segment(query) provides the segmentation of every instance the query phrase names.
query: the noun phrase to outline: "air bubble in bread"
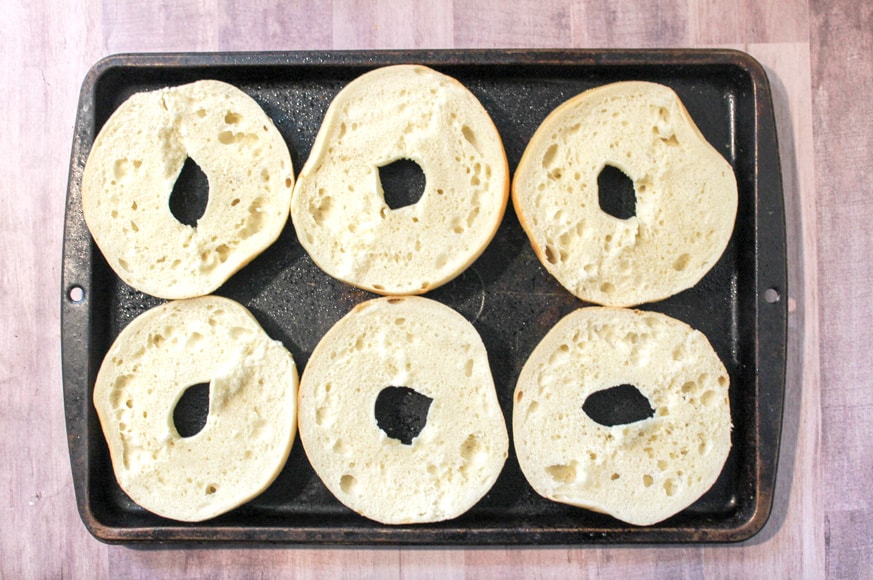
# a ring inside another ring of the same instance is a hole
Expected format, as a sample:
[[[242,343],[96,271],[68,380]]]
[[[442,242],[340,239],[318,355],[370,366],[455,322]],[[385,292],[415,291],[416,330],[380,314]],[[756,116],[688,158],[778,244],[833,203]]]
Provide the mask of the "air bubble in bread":
[[[421,65],[399,65],[380,68],[362,75],[343,88],[330,105],[309,156],[297,179],[290,213],[300,242],[320,269],[343,282],[383,295],[422,294],[456,277],[478,257],[492,239],[502,219],[508,199],[509,173],[502,141],[488,113],[474,95],[457,80]],[[425,175],[424,191],[417,202],[392,209],[386,201],[380,179],[380,168],[405,159],[418,164]]]
[[[627,309],[593,307],[576,310],[558,322],[538,344],[523,367],[515,390],[512,422],[515,447],[522,472],[537,493],[550,500],[608,514],[625,522],[642,526],[655,524],[685,509],[707,492],[719,477],[731,447],[731,427],[728,372],[704,335],[682,322],[662,314]],[[583,408],[591,395],[629,384],[648,400],[652,416],[628,423],[609,426],[590,417]]]
[[[126,284],[153,296],[174,299],[210,294],[277,239],[287,221],[294,180],[293,169],[287,145],[267,114],[244,92],[224,82],[208,80],[132,95],[110,116],[93,143],[82,177],[82,203],[86,224],[111,268]],[[170,201],[176,181],[190,157],[208,178],[208,198],[204,212],[193,226],[178,221],[171,210]]]
[[[303,372],[299,393],[299,435],[309,461],[324,484],[340,502],[365,517],[386,524],[437,522],[457,517],[477,503],[493,486],[508,455],[508,433],[498,401],[485,348],[475,328],[457,312],[435,301],[420,297],[379,298],[360,304],[333,326],[317,345]],[[423,426],[408,439],[380,425],[380,399],[405,390],[425,414]]]
[[[146,311],[125,327],[111,346],[99,370],[92,398],[109,448],[113,469],[119,485],[139,506],[164,517],[184,521],[200,521],[216,517],[256,497],[272,483],[286,463],[296,432],[297,373],[293,357],[280,342],[271,340],[248,311],[242,305],[225,298],[211,296],[170,302]],[[205,383],[209,384],[209,404],[205,425],[198,433],[182,438],[174,422],[174,408],[188,388]]]
[[[723,253],[732,234],[737,210],[737,185],[732,166],[705,140],[674,90],[659,84],[635,81],[614,83],[589,90],[566,101],[547,116],[530,140],[513,179],[512,190],[514,208],[542,265],[568,290],[582,300],[607,306],[630,306],[660,300],[695,285],[711,269]],[[602,208],[597,184],[601,171],[618,169],[634,184],[635,208],[630,217],[613,215]]]

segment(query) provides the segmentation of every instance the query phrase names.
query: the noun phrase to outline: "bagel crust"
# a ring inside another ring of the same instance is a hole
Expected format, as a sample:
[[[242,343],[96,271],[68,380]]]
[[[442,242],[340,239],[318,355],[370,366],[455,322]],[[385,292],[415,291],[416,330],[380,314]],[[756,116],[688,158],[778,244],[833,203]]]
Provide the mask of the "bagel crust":
[[[502,469],[508,453],[508,433],[497,397],[484,345],[474,327],[457,312],[437,302],[422,297],[379,298],[360,304],[338,322],[319,342],[304,370],[299,393],[299,424],[301,441],[311,464],[325,485],[340,502],[363,516],[387,524],[422,523],[453,519],[468,510],[490,490]],[[431,400],[423,429],[407,445],[390,436],[380,427],[374,411],[379,394],[390,386],[408,388]]]
[[[705,336],[682,322],[662,314],[625,309],[593,307],[578,310],[566,316],[543,338],[523,367],[514,393],[513,422],[514,443],[522,473],[537,493],[548,499],[608,514],[629,524],[653,525],[685,509],[703,495],[719,477],[731,447],[731,428],[728,373]],[[654,415],[631,423],[607,426],[594,421],[582,408],[590,395],[621,385],[632,385],[648,400]]]
[[[140,506],[163,517],[184,521],[201,521],[220,515],[259,495],[272,483],[286,463],[296,432],[296,403],[298,376],[293,357],[280,342],[271,340],[245,307],[229,299],[210,296],[166,303],[142,314],[123,329],[106,355],[97,377],[92,398],[109,448],[113,468],[120,487]],[[189,386],[209,383],[209,405],[206,423],[202,430],[189,437],[180,437],[173,420],[175,405]]]
[[[651,82],[619,82],[588,90],[565,102],[547,116],[530,141],[517,168],[512,187],[513,205],[541,263],[567,290],[584,301],[607,306],[629,306],[658,301],[695,285],[716,264],[731,238],[737,211],[737,184],[731,165],[705,140],[673,89]],[[619,170],[632,180],[636,198],[635,215],[626,219],[617,218],[600,209],[597,177],[607,164]]]
[[[94,141],[82,176],[82,199],[85,222],[111,268],[128,286],[161,298],[176,299],[200,296],[211,293],[277,239],[287,221],[294,181],[289,149],[271,120],[253,99],[228,83],[208,80],[133,95],[112,114]],[[205,211],[194,227],[177,221],[170,209],[170,196],[188,157],[200,167],[209,182],[209,193]]]
[[[488,113],[474,95],[455,79],[420,65],[398,65],[376,69],[353,80],[332,101],[294,191],[290,214],[300,242],[321,270],[346,283],[383,295],[421,294],[442,285],[460,274],[480,255],[496,233],[508,202],[509,172],[502,141]],[[413,204],[391,210],[386,202],[379,176],[379,168],[404,158],[416,162],[427,180],[421,198]]]

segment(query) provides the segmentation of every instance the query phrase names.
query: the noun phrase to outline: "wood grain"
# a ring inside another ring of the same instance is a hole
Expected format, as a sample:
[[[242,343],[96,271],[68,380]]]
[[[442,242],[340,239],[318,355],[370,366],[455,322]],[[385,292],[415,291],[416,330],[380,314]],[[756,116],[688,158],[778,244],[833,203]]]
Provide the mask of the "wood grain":
[[[807,43],[809,37],[808,0],[781,0],[777,2],[759,2],[755,0],[701,0],[689,3],[690,18],[694,41],[703,44],[760,43],[791,43],[796,42]]]
[[[873,157],[873,47],[873,7],[850,0],[634,0],[627,2],[552,0],[475,1],[303,0],[188,0],[152,2],[84,0],[74,9],[59,0],[8,0],[0,23],[0,80],[5,88],[0,103],[7,134],[0,144],[0,282],[0,490],[0,578],[300,577],[305,578],[475,578],[601,576],[690,578],[787,577],[864,577],[873,566],[873,492],[873,428],[868,417],[873,403],[873,360],[867,353],[873,337],[871,302],[873,189],[868,175]],[[260,546],[237,549],[132,549],[101,544],[89,536],[77,516],[67,449],[60,381],[59,324],[60,263],[67,168],[79,87],[89,66],[111,52],[144,51],[432,48],[453,47],[584,47],[729,46],[746,50],[764,64],[771,79],[779,133],[786,204],[790,282],[789,354],[782,450],[773,513],[765,529],[751,541],[729,546],[595,546],[502,549],[350,548]]]
[[[330,18],[324,17],[332,12],[330,1],[312,0],[274,0],[254,2],[242,0],[230,0],[220,3],[218,49],[224,51],[305,50],[325,50],[333,47],[333,24]]]
[[[873,215],[873,188],[868,172],[873,165],[873,102],[865,93],[873,88],[873,8],[869,3],[812,1],[811,39],[817,48],[812,61],[817,200],[819,221],[818,265],[822,279],[820,307],[823,441],[822,454],[824,472],[825,534],[828,546],[827,573],[834,577],[861,577],[873,570],[873,526],[870,478],[873,473],[873,455],[870,443],[873,433],[873,392],[870,388],[873,362],[869,354],[873,333],[873,285],[873,262],[869,259],[873,233],[868,224]]]
[[[579,47],[601,48],[614,47],[641,48],[654,48],[673,47],[687,45],[689,39],[688,16],[688,3],[680,0],[635,0],[631,2],[614,2],[610,0],[599,0],[573,4],[572,11],[573,33],[573,45]]]
[[[0,78],[4,87],[21,87],[1,99],[0,113],[8,123],[8,134],[0,151],[6,160],[0,167],[0,255],[0,295],[3,301],[0,310],[0,467],[0,548],[2,577],[38,578],[48,575],[84,576],[89,562],[79,554],[99,556],[106,550],[81,532],[72,491],[63,412],[60,396],[59,317],[60,264],[64,192],[74,116],[79,82],[90,63],[101,55],[99,6],[90,3],[75,15],[61,9],[35,10],[22,2],[5,6],[0,33]]]
[[[149,52],[173,52],[217,50],[220,28],[216,25],[214,16],[207,18],[203,15],[218,15],[218,0],[200,0],[183,2],[163,1],[150,3],[146,2],[137,4],[133,10],[126,2],[103,1],[102,12],[102,26],[105,50],[109,53],[134,51]]]
[[[480,2],[472,2],[468,0],[456,0],[453,4],[454,48],[508,48],[521,47],[536,48],[565,47],[570,45],[571,37],[571,16],[568,2],[561,0],[516,0],[505,2],[498,0],[487,0]]]
[[[372,2],[368,0],[334,0],[333,23],[334,42],[333,49],[396,49],[416,46],[424,48],[444,48],[451,47],[452,39],[451,35],[452,5],[447,2],[431,2],[424,0],[403,3],[386,0]]]

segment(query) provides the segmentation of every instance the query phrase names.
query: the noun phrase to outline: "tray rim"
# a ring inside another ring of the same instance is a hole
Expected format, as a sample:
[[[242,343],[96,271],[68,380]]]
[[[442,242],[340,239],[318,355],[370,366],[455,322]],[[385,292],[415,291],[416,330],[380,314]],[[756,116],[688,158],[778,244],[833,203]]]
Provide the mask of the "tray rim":
[[[599,543],[640,543],[739,542],[751,538],[763,528],[771,514],[781,436],[787,353],[787,264],[784,201],[777,134],[769,82],[764,67],[747,53],[734,49],[671,49],[501,49],[359,50],[119,53],[99,59],[86,74],[80,91],[70,162],[65,213],[61,294],[61,329],[62,375],[66,425],[77,508],[87,530],[101,542],[139,545],[196,544],[282,543],[376,545],[557,545]],[[88,296],[76,303],[68,296],[83,262],[91,273],[94,247],[82,248],[82,240],[73,240],[75,203],[85,159],[80,137],[94,103],[92,97],[97,83],[108,72],[119,69],[301,66],[369,68],[411,62],[434,66],[512,66],[525,65],[623,67],[722,65],[737,67],[750,77],[755,106],[754,179],[756,290],[755,335],[760,336],[763,327],[777,340],[765,349],[757,340],[753,359],[757,361],[755,409],[760,416],[763,394],[772,413],[768,421],[755,421],[757,441],[754,505],[747,517],[728,528],[643,527],[626,530],[588,528],[539,528],[507,530],[474,530],[449,524],[430,530],[424,536],[414,533],[420,526],[389,526],[361,529],[356,533],[340,529],[298,526],[293,528],[270,526],[222,527],[205,522],[195,527],[181,523],[155,527],[116,527],[98,520],[88,500],[89,474],[74,458],[74,449],[89,445],[86,436],[83,440],[85,408],[90,404],[89,386],[75,390],[76,377],[97,375],[93,363],[75,354],[87,351],[86,339],[90,334],[92,308],[88,304]],[[777,289],[778,300],[761,309],[766,289]],[[770,228],[759,228],[761,212],[766,213]],[[762,199],[759,193],[764,187],[778,192]],[[762,280],[762,263],[768,267],[766,280]]]

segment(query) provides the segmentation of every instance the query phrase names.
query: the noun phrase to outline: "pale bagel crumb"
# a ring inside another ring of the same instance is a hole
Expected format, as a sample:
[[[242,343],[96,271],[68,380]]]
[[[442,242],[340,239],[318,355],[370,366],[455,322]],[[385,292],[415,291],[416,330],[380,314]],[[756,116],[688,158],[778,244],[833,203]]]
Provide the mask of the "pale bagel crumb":
[[[422,297],[379,298],[359,305],[343,318],[320,341],[304,369],[299,392],[299,426],[302,445],[316,473],[338,500],[359,514],[385,524],[422,523],[452,519],[467,511],[490,490],[502,469],[508,453],[508,433],[497,397],[484,345],[474,327],[458,313],[439,303]],[[389,387],[406,387],[431,400],[423,430],[407,444],[389,436],[379,425],[373,411],[381,391]]]
[[[569,291],[584,301],[611,306],[632,306],[665,298],[695,285],[721,257],[732,235],[737,209],[737,186],[732,167],[704,138],[676,94],[669,87],[649,82],[620,82],[591,89],[569,100],[548,115],[529,142],[514,177],[512,189],[514,208],[543,266]],[[601,210],[598,194],[598,175],[607,164],[629,176],[636,194],[635,215],[623,220]]]
[[[125,283],[143,292],[163,298],[178,299],[210,294],[277,239],[287,221],[294,178],[288,147],[268,116],[252,98],[233,86],[219,81],[204,80],[181,86],[134,94],[113,113],[94,141],[82,176],[82,199],[85,222],[109,265]],[[208,179],[209,193],[205,211],[194,226],[182,224],[170,210],[170,198],[177,179],[188,156],[197,164]]]
[[[456,277],[484,251],[500,224],[508,201],[509,171],[501,139],[489,115],[474,95],[456,80],[423,66],[399,65],[377,69],[358,77],[341,90],[329,107],[310,154],[296,184],[290,213],[300,242],[317,265],[329,275],[347,283],[383,295],[422,294]],[[386,202],[379,176],[379,168],[405,158],[418,164],[426,176],[424,192],[416,203],[392,210]]]
[[[564,317],[543,339],[523,366],[514,394],[513,423],[514,443],[522,473],[538,494],[554,501],[602,512],[634,525],[653,525],[681,511],[701,497],[719,477],[731,447],[731,427],[728,372],[703,334],[664,314],[625,309],[591,307],[578,310]],[[621,385],[633,385],[648,401],[654,413],[650,418],[608,427],[595,421],[582,409],[589,395]]]
[[[96,379],[93,400],[108,446],[117,482],[135,503],[156,514],[176,520],[200,521],[218,516],[256,497],[274,481],[286,462],[296,433],[296,402],[298,378],[294,360],[280,342],[271,340],[244,306],[228,299],[210,296],[166,303],[143,313],[122,330],[105,357]],[[205,427],[190,437],[180,437],[172,417],[177,402],[188,387],[203,383],[209,383],[209,407]]]

